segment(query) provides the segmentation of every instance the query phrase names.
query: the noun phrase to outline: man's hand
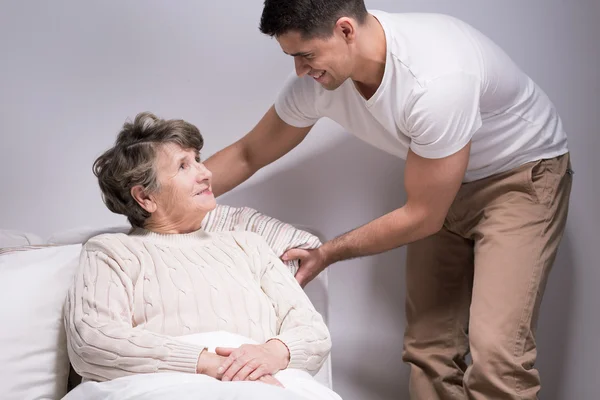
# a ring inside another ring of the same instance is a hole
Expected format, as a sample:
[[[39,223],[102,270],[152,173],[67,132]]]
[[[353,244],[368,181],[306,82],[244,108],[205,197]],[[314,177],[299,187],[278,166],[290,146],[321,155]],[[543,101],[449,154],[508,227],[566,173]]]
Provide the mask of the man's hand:
[[[255,381],[266,375],[272,375],[288,366],[290,357],[288,348],[280,340],[271,340],[266,343],[261,345],[257,345],[245,344],[238,348],[223,348],[219,347],[215,349],[216,353],[221,356],[227,357],[220,366],[217,372],[221,377],[221,381],[237,381],[248,380]]]
[[[289,261],[297,259],[300,261],[298,270],[295,276],[301,287],[303,287],[316,277],[321,272],[329,265],[322,247],[318,247],[320,248],[307,250],[303,249],[293,249],[289,250],[282,255],[282,260]]]
[[[196,369],[197,373],[206,375],[217,379],[221,379],[221,374],[218,373],[218,368],[226,361],[226,357],[221,356],[214,353],[209,352],[208,350],[203,350],[199,358]]]

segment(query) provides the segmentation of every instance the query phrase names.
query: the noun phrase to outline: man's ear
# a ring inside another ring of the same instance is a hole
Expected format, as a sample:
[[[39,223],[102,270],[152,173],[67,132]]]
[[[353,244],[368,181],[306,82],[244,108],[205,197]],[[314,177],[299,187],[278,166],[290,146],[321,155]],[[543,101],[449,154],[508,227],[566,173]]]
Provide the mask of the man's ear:
[[[337,20],[334,30],[335,29],[343,35],[345,42],[351,43],[355,41],[356,37],[356,30],[355,23],[356,23],[353,19],[346,17],[342,17]]]
[[[131,188],[131,195],[142,208],[148,212],[151,213],[155,212],[157,208],[157,205],[155,201],[152,196],[148,195],[144,189],[141,185],[137,185]]]

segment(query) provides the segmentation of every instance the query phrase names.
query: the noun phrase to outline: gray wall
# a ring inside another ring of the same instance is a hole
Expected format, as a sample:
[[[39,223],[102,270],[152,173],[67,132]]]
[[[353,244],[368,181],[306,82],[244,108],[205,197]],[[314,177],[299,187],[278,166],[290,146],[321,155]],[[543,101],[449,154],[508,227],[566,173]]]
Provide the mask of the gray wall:
[[[57,231],[84,225],[96,227],[123,223],[123,219],[106,211],[90,169],[93,159],[112,142],[123,120],[148,109],[166,118],[184,118],[198,125],[206,139],[206,157],[247,132],[267,109],[293,65],[273,40],[259,34],[257,27],[263,0],[211,1],[109,1],[83,2],[56,0],[51,2],[7,1],[0,3],[0,228],[25,230],[45,236]],[[543,304],[539,335],[539,366],[544,381],[542,399],[597,399],[600,326],[598,309],[600,276],[596,227],[600,226],[600,178],[600,131],[599,29],[600,7],[598,0],[463,1],[372,1],[367,6],[392,11],[427,11],[449,13],[470,22],[500,44],[538,82],[556,103],[568,131],[576,175],[567,232]],[[220,200],[225,203],[252,206],[284,220],[312,226],[332,237],[400,206],[405,198],[402,184],[403,162],[356,141],[331,122],[323,120],[299,148]],[[331,267],[331,323],[335,388],[346,399],[407,399],[407,368],[400,362],[404,324],[404,249],[399,249],[386,254],[337,264]]]

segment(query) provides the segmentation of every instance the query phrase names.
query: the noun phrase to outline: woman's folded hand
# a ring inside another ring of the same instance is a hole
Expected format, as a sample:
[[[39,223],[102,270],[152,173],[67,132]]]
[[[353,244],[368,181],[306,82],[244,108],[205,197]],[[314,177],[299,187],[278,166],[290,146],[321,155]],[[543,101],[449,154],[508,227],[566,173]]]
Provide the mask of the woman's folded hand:
[[[255,381],[267,375],[273,375],[279,371],[285,369],[289,363],[289,351],[286,345],[278,340],[271,340],[264,344],[258,345],[245,344],[238,348],[215,348],[217,355],[227,357],[217,370],[217,372],[223,381],[227,381],[250,380]]]
[[[210,376],[217,379],[221,379],[221,375],[218,372],[219,367],[225,362],[227,358],[214,353],[209,352],[208,350],[204,350],[200,355],[197,365],[197,373],[205,375]]]
[[[271,375],[265,375],[258,379],[258,381],[269,384],[275,386],[284,387],[281,383],[281,382]]]

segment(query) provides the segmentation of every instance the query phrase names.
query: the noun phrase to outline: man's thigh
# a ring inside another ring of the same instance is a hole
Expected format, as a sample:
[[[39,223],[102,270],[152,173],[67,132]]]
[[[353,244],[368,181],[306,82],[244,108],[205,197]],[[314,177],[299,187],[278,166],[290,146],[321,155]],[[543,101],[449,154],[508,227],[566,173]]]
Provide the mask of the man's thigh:
[[[407,289],[406,303],[407,329],[407,343],[431,341],[442,347],[454,348],[458,343],[463,348],[466,344],[466,332],[470,299],[470,289],[473,271],[473,242],[463,238],[444,227],[441,231],[429,237],[408,245],[407,254],[406,285]]]
[[[536,357],[534,336],[539,310],[547,279],[563,234],[567,216],[572,177],[568,155],[528,164],[500,177],[473,185],[470,192],[462,193],[464,201],[454,217],[462,217],[461,222],[465,235],[475,240],[475,262],[469,332],[473,362],[488,365],[491,369],[473,372],[487,377],[510,376],[517,391],[537,387],[539,378],[533,367]]]
[[[469,232],[475,241],[475,260],[471,318],[493,319],[498,328],[517,324],[522,325],[534,322],[547,279],[565,228],[571,185],[571,175],[569,171],[569,157],[565,156],[529,164],[516,174],[502,181],[492,183],[496,188],[485,192],[501,194],[479,199],[476,192],[470,198],[484,204],[477,225]],[[522,348],[523,331],[514,336],[515,332],[510,333]],[[523,192],[512,190],[521,184]]]

